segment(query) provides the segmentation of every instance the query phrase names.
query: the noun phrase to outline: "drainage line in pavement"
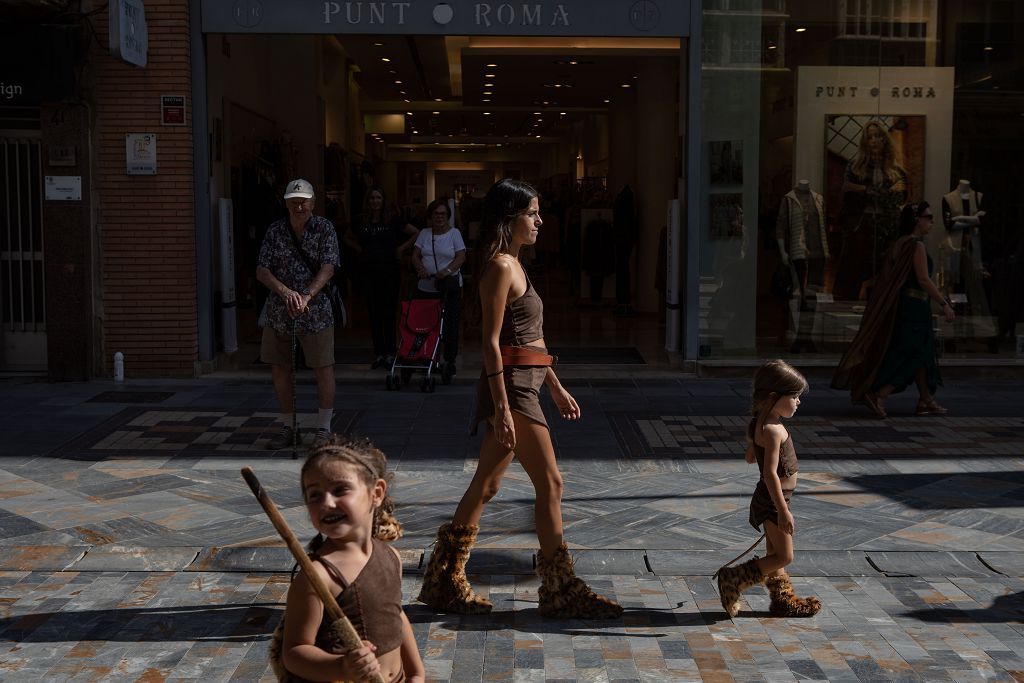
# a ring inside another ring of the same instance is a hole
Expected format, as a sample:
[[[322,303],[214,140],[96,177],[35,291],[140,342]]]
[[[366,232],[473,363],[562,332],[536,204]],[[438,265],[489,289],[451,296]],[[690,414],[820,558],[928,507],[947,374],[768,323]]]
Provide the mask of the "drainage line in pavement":
[[[991,565],[978,553],[974,553],[979,562],[992,571],[999,575],[1008,576],[1008,575],[1002,572]]]
[[[866,555],[865,558],[871,567],[873,568],[885,577],[896,578],[916,578],[916,575],[907,573],[897,572],[888,572],[879,568],[869,555]]]

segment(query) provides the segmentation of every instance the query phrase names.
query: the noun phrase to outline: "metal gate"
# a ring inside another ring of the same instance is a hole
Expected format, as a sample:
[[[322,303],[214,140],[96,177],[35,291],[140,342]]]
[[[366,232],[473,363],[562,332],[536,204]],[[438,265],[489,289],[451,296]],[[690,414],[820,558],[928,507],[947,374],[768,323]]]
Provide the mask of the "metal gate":
[[[0,137],[0,161],[4,164],[0,186],[0,295],[2,311],[2,322],[0,354],[0,371],[43,371],[47,369],[43,256],[41,146],[39,137]]]

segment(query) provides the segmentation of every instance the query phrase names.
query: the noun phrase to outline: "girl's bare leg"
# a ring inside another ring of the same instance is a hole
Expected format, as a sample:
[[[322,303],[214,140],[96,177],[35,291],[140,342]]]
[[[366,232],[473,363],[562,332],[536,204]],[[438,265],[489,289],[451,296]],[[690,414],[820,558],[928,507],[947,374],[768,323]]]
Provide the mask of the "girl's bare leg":
[[[758,565],[765,576],[769,576],[775,574],[793,561],[793,536],[783,531],[773,522],[766,520],[763,525],[766,535],[766,557],[758,559]]]

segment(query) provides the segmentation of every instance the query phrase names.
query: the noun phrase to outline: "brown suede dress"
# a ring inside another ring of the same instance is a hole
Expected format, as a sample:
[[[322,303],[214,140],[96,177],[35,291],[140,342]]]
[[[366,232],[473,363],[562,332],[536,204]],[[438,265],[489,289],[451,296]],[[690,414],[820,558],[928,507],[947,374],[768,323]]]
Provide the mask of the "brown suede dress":
[[[750,503],[749,514],[749,523],[756,529],[760,531],[765,520],[775,521],[778,516],[778,511],[763,479],[765,449],[757,445],[754,439],[754,431],[756,424],[756,417],[750,421],[747,432],[753,446],[760,476]],[[790,476],[798,472],[798,462],[791,436],[781,445],[777,470],[780,479]],[[789,504],[795,489],[783,489],[784,500]]]
[[[527,275],[527,288],[522,296],[506,304],[498,342],[502,346],[526,346],[542,353],[548,352],[544,347],[530,346],[530,342],[543,338],[543,303]],[[518,366],[506,366],[503,373],[506,392],[511,410],[524,415],[532,421],[547,427],[547,422],[540,405],[539,393],[547,374],[548,367]],[[477,384],[475,417],[472,424],[471,433],[475,434],[480,422],[494,418],[495,407],[484,367]]]

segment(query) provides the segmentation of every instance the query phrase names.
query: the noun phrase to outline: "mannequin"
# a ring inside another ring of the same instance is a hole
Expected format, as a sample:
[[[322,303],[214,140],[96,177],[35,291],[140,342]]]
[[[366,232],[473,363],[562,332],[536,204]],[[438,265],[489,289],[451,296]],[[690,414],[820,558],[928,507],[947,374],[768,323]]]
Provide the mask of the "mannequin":
[[[825,262],[830,257],[825,226],[824,202],[822,195],[811,190],[809,180],[800,179],[793,190],[785,195],[780,206],[776,227],[776,237],[783,265],[792,265],[796,273],[799,287],[799,320],[796,338],[790,350],[794,353],[817,350],[811,338],[813,328],[818,292],[823,291]]]
[[[963,287],[961,268],[964,248],[968,248],[968,255],[973,262],[976,257],[976,265],[980,270],[981,264],[980,233],[981,220],[985,215],[985,211],[980,210],[982,194],[972,189],[970,180],[960,179],[957,187],[943,197],[942,204],[943,218],[947,233],[947,247],[950,255],[946,266],[947,272],[946,281],[947,287],[962,291]]]
[[[982,259],[981,237],[980,232],[986,212],[980,209],[983,195],[972,188],[970,180],[960,179],[956,188],[943,197],[942,204],[944,222],[947,230],[947,247],[950,255],[947,264],[946,289],[966,294],[969,308],[969,316],[961,317],[965,324],[964,334],[970,337],[987,339],[992,341],[996,333],[986,295],[983,280],[987,275]]]

